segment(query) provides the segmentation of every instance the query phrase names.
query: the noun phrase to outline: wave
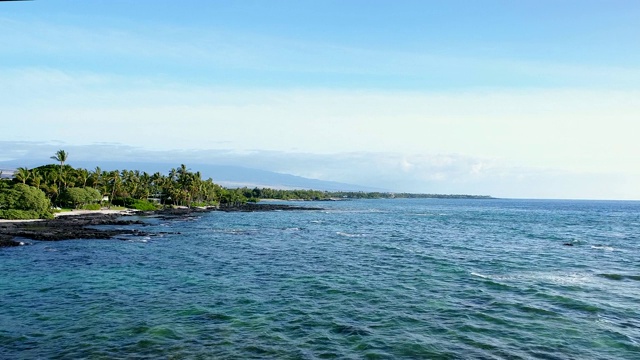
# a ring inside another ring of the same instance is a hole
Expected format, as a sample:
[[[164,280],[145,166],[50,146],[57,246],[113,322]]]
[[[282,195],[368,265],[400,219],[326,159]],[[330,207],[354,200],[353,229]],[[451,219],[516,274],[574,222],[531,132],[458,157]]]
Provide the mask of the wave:
[[[252,229],[232,228],[228,228],[226,229],[216,229],[210,230],[211,232],[232,235],[252,235],[260,232],[259,231],[258,229]]]
[[[600,245],[592,245],[591,248],[594,249],[601,249],[607,251],[613,251],[617,250],[610,246]]]
[[[337,235],[351,238],[360,237],[364,237],[367,235],[365,234],[352,234],[344,232],[336,232]]]
[[[470,272],[470,275],[490,280],[499,281],[505,281],[507,282],[512,281],[519,282],[524,281],[529,282],[533,281],[538,282],[545,282],[566,285],[570,285],[583,284],[589,282],[590,278],[592,279],[594,275],[575,273],[550,273],[538,272],[503,275],[487,275],[475,272]]]
[[[485,275],[474,272],[469,273],[473,276],[476,276],[481,278],[485,278],[487,279],[491,277]]]

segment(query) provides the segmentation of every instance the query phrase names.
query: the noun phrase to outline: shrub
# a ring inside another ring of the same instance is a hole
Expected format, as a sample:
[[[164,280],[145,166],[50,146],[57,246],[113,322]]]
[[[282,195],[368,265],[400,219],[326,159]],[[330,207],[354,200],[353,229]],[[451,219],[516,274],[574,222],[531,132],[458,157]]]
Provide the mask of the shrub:
[[[15,220],[22,219],[52,218],[50,208],[50,201],[42,191],[34,187],[21,184],[15,184],[14,186],[0,190],[0,218],[11,219]]]
[[[35,211],[25,210],[10,209],[6,210],[0,210],[0,218],[11,220],[20,220],[37,219],[41,217],[39,213]]]
[[[91,188],[77,188],[75,187],[64,190],[60,197],[60,202],[66,205],[69,205],[75,207],[80,207],[85,204],[94,203],[100,201],[102,197],[99,191],[95,189]]]
[[[135,200],[131,203],[127,207],[138,210],[145,211],[150,211],[157,210],[158,206],[155,204],[151,202],[144,200]]]
[[[40,215],[40,219],[52,219],[54,218],[54,214],[51,212],[47,212],[45,213],[41,213]]]

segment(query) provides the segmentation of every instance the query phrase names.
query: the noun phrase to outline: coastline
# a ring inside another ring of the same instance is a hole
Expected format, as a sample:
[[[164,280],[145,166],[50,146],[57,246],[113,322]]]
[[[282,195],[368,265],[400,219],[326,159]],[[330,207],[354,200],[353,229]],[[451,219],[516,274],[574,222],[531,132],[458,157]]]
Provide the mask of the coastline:
[[[140,211],[133,209],[102,209],[100,210],[75,210],[64,212],[54,214],[55,217],[73,216],[91,214],[111,214],[130,215]]]
[[[247,212],[309,210],[322,210],[321,208],[292,206],[281,204],[243,204],[238,206],[222,207],[170,208],[151,211],[142,211],[129,209],[117,210],[77,210],[56,214],[55,219],[47,220],[42,219],[24,220],[0,220],[0,248],[26,245],[21,239],[25,239],[41,241],[53,241],[91,239],[117,239],[123,236],[155,236],[166,233],[153,233],[132,229],[101,229],[91,228],[91,226],[102,225],[146,225],[142,220],[134,220],[126,218],[135,215],[147,217],[157,217],[174,219],[187,218],[194,214],[218,211],[229,212]]]
[[[107,215],[109,214],[130,215],[140,211],[139,210],[129,209],[114,210],[108,209],[103,209],[99,210],[74,210],[65,212],[55,213],[54,218],[70,216],[75,216],[93,214]],[[0,219],[0,224],[7,223],[23,223],[38,222],[47,221],[44,219],[34,219],[20,220]]]

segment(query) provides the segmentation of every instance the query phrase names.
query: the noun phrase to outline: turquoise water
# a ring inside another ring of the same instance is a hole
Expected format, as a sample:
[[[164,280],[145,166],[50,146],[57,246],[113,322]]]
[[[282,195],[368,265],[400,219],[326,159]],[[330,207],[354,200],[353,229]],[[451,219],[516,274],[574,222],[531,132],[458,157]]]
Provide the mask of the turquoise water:
[[[259,213],[208,213],[185,221],[150,219],[147,231],[180,232],[159,237],[55,242],[33,242],[28,246],[0,249],[0,359],[56,358],[258,358],[309,359],[319,358],[554,359],[640,359],[640,202],[493,200],[397,199],[316,203],[327,210]]]

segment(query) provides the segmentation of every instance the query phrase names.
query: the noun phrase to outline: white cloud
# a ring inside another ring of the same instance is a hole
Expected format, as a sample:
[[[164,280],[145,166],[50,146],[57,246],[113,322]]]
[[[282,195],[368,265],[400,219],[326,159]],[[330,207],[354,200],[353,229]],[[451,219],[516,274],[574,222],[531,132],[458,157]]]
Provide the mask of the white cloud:
[[[371,91],[311,89],[243,89],[215,87],[211,88],[163,83],[146,83],[140,80],[90,74],[27,69],[23,72],[0,71],[0,117],[4,123],[3,139],[43,141],[56,139],[71,143],[114,142],[137,145],[158,149],[177,148],[207,149],[214,148],[252,149],[320,153],[360,151],[381,152],[462,154],[500,159],[524,166],[559,168],[574,171],[609,172],[638,172],[637,140],[633,130],[640,115],[640,91],[588,90],[484,90],[460,92],[426,93],[402,91]],[[408,170],[414,164],[409,160],[405,165]]]
[[[132,157],[144,150],[172,150],[177,157],[232,159],[285,172],[331,180],[418,191],[451,192],[486,192],[500,196],[571,197],[638,197],[639,153],[635,131],[640,114],[640,67],[612,66],[588,59],[582,64],[544,61],[545,55],[536,61],[511,51],[519,46],[498,49],[503,56],[458,47],[390,47],[374,41],[361,47],[335,39],[309,41],[294,34],[262,35],[212,26],[169,26],[100,17],[96,24],[53,16],[44,21],[0,19],[0,56],[4,65],[0,75],[0,141],[62,141],[65,146],[101,142],[123,144],[117,150]],[[114,156],[112,145],[104,145],[105,156]],[[2,157],[20,156],[16,149],[6,151]],[[23,62],[33,64],[32,68],[16,68]],[[549,47],[546,43],[537,45],[542,52]],[[248,88],[241,84],[268,84]],[[393,90],[410,88],[436,91]],[[540,83],[547,88],[531,88]]]
[[[640,192],[637,185],[640,181],[640,175],[631,173],[609,173],[573,172],[556,169],[517,166],[498,159],[476,157],[457,154],[420,154],[359,152],[324,154],[273,151],[199,150],[178,150],[151,151],[143,148],[117,144],[75,145],[60,143],[16,142],[0,142],[0,152],[15,160],[24,159],[35,159],[38,164],[48,163],[50,155],[60,148],[66,149],[73,161],[87,161],[167,163],[173,166],[183,163],[196,170],[199,164],[232,165],[291,174],[311,178],[348,183],[397,191],[435,193],[491,195],[495,197],[601,199],[640,199]],[[475,173],[480,163],[482,171]],[[411,164],[410,168],[405,167],[407,163]]]

